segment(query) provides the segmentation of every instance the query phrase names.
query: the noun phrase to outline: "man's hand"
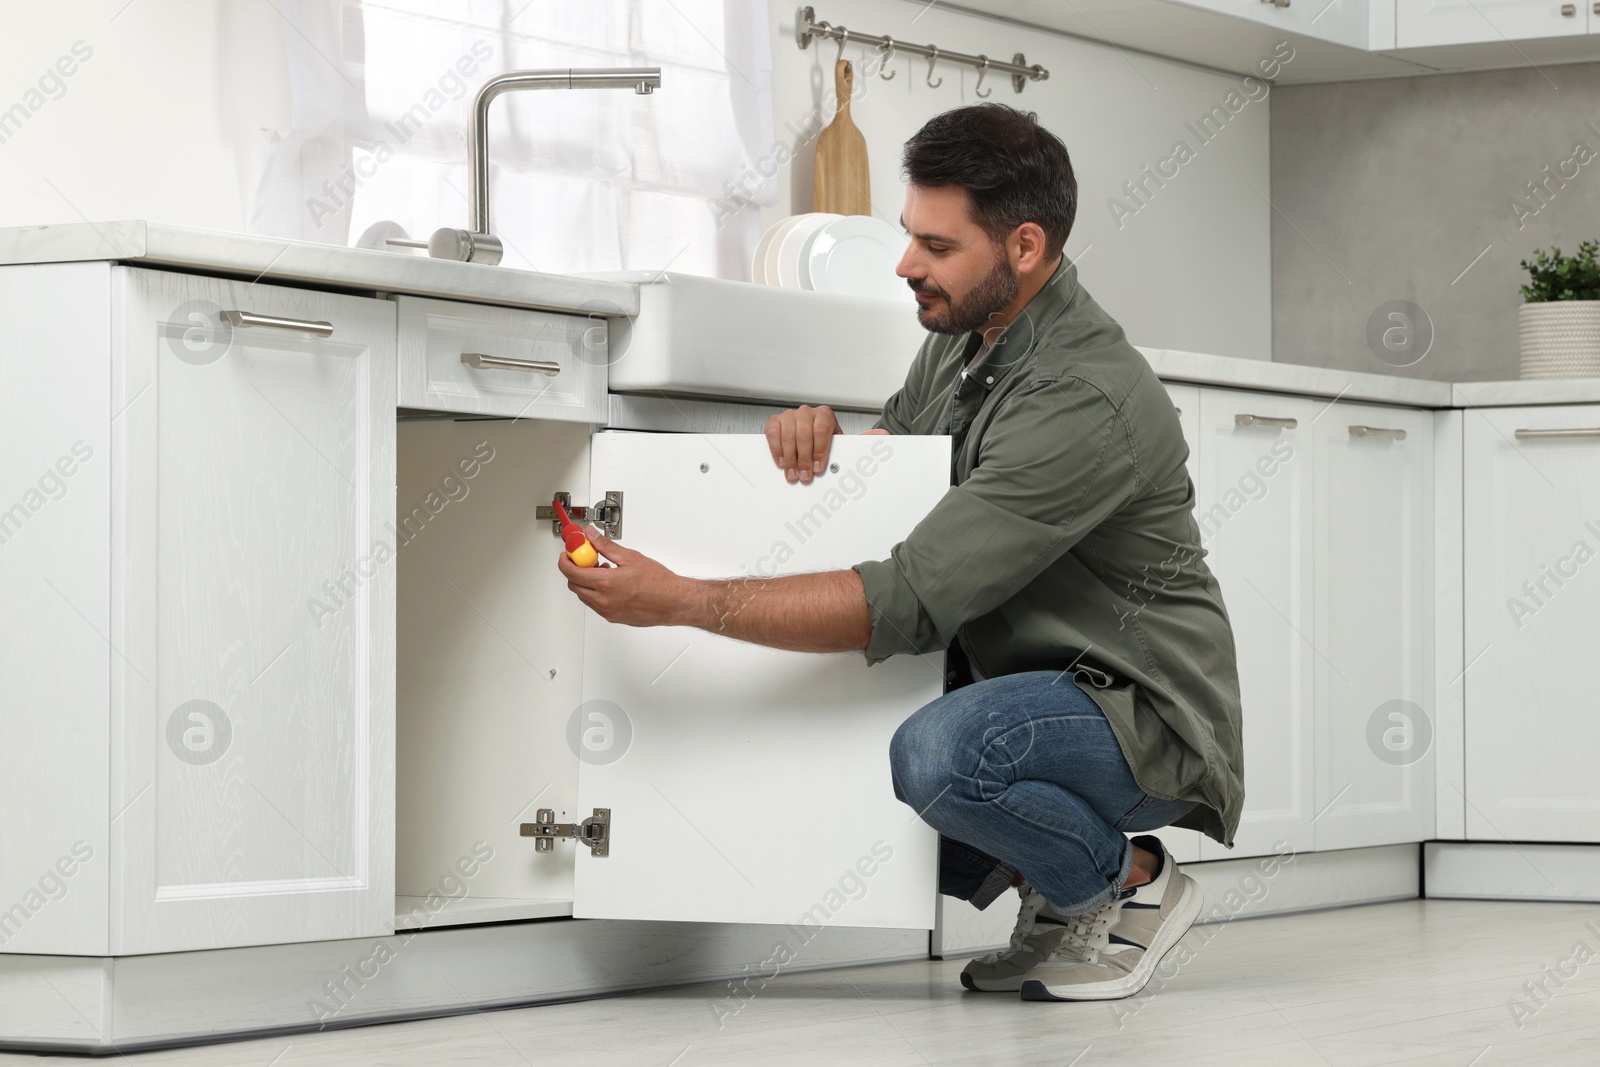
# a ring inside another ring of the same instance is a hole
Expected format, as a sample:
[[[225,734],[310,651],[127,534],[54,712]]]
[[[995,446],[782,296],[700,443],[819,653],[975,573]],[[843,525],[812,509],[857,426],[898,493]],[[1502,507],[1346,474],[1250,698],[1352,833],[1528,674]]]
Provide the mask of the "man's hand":
[[[601,564],[592,568],[579,568],[564,552],[559,555],[559,569],[567,577],[569,587],[585,605],[608,621],[633,626],[690,625],[694,614],[691,601],[696,583],[675,573],[656,561],[605,536],[592,526],[585,531],[596,550],[613,565]]]
[[[784,470],[787,481],[807,483],[825,470],[831,445],[831,436],[843,433],[831,408],[825,405],[814,407],[802,404],[799,408],[785,411],[768,419],[764,432],[775,463]]]
[[[852,570],[819,572],[778,577],[697,580],[678,575],[653,559],[611,540],[592,527],[584,532],[608,563],[592,568],[579,568],[562,552],[557,565],[580,601],[608,621],[631,626],[692,626],[735,639],[781,649],[811,652],[858,651],[868,646],[873,628],[860,576]]]

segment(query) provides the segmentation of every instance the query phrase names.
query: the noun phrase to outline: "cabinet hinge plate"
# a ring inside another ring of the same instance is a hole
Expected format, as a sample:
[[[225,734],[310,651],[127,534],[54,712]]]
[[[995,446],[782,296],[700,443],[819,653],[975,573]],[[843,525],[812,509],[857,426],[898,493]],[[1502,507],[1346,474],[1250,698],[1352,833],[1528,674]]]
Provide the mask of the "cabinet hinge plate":
[[[535,822],[520,824],[520,836],[535,838],[535,852],[552,852],[557,838],[569,838],[588,846],[594,856],[603,857],[609,854],[610,808],[595,808],[593,816],[578,823],[556,823],[553,809],[537,809]]]
[[[622,535],[623,491],[606,491],[602,500],[590,506],[572,506],[571,493],[559,492],[553,495],[574,520],[591,522],[598,526],[612,539],[620,539]],[[560,536],[560,520],[556,517],[553,505],[539,505],[536,509],[536,519],[550,521],[554,535]]]

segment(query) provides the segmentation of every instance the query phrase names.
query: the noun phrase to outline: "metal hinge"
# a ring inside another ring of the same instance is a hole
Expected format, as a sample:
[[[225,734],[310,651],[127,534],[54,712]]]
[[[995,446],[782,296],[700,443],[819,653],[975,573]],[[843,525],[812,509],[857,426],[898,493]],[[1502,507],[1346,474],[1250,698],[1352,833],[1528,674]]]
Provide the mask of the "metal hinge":
[[[589,847],[593,856],[602,857],[608,855],[609,845],[610,808],[595,808],[593,816],[578,824],[570,823],[556,823],[553,809],[537,809],[535,822],[520,824],[520,836],[535,838],[535,852],[552,852],[557,838],[570,838]]]
[[[571,518],[575,520],[592,522],[603,529],[607,537],[618,539],[622,537],[623,491],[607,491],[601,501],[589,507],[571,505],[571,493],[559,492],[553,495],[568,512]],[[560,521],[555,515],[553,505],[539,505],[536,510],[536,519],[549,520],[556,535],[560,535]]]

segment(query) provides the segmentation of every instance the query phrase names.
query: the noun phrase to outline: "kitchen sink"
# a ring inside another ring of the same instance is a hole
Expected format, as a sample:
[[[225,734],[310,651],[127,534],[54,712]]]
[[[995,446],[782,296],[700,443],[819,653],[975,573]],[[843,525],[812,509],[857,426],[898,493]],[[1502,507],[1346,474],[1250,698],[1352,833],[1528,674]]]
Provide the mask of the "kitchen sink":
[[[615,272],[591,277],[635,283],[641,288],[638,317],[611,320],[609,343],[609,389],[614,392],[711,397],[790,404],[823,403],[846,409],[877,410],[900,385],[927,332],[918,324],[912,299],[901,302],[784,288],[684,274],[657,272]]]

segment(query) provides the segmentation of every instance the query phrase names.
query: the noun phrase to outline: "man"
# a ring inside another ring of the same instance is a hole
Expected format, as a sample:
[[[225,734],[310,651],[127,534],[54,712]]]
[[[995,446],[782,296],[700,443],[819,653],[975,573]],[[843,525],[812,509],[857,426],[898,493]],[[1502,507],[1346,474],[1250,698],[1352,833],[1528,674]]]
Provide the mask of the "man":
[[[937,115],[904,146],[906,252],[897,270],[917,296],[919,321],[931,333],[873,432],[952,436],[952,488],[886,560],[757,582],[690,580],[600,536],[594,542],[615,568],[585,571],[560,563],[579,599],[609,620],[636,625],[692,625],[772,647],[819,652],[862,649],[871,664],[895,654],[947,650],[957,686],[908,718],[892,741],[890,759],[896,794],[941,833],[940,890],[984,907],[1013,884],[1023,901],[1009,949],[968,963],[963,985],[1040,1000],[1116,999],[1136,993],[1199,914],[1201,895],[1154,835],[1126,836],[1177,822],[1231,845],[1243,797],[1239,697],[1233,637],[1217,583],[1202,560],[1185,444],[1172,403],[1143,358],[1084,290],[1062,250],[1075,216],[1076,184],[1066,147],[1029,114],[986,103]],[[801,407],[770,419],[765,434],[790,483],[824,477],[831,435],[842,432],[828,407]]]

